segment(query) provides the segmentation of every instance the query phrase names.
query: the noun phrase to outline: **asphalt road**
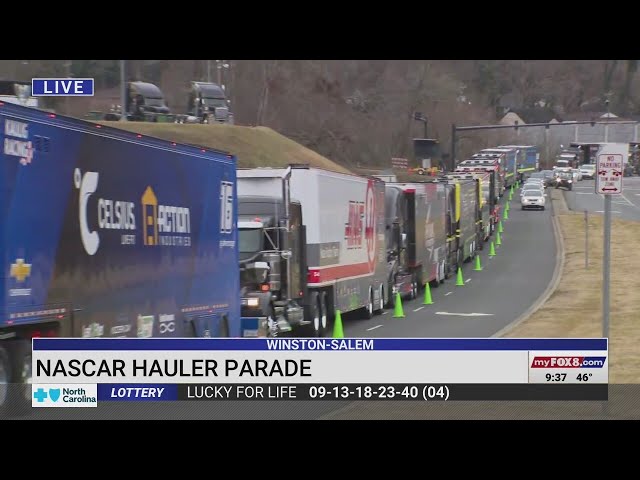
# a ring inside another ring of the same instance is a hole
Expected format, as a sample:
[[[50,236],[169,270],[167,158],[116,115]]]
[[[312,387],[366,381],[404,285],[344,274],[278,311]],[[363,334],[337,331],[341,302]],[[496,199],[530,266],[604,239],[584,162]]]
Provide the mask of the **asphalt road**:
[[[640,177],[623,177],[623,193],[620,195],[614,195],[612,199],[612,211],[614,218],[619,218],[627,220],[640,221]],[[599,214],[604,214],[604,201],[603,196],[595,193],[595,182],[592,180],[585,180],[577,182],[572,191],[565,191],[565,197],[568,208],[575,211],[582,211],[586,210],[590,213]]]
[[[551,200],[547,198],[547,209],[543,211],[521,211],[518,194],[514,194],[508,220],[503,221],[502,245],[496,247],[496,257],[488,258],[489,242],[481,253],[482,272],[475,272],[473,263],[466,264],[463,270],[465,286],[456,286],[456,279],[452,277],[437,288],[431,289],[433,305],[423,305],[423,298],[403,302],[405,318],[394,318],[392,309],[369,320],[345,318],[343,322],[345,336],[370,338],[381,337],[490,337],[518,318],[541,296],[551,281],[556,263],[556,247],[551,218]]]

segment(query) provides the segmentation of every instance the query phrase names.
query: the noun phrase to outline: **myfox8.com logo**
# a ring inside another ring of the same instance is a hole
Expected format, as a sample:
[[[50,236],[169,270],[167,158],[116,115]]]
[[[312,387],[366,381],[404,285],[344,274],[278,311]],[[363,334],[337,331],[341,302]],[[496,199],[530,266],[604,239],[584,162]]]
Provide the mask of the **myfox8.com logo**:
[[[32,384],[32,407],[97,407],[97,384]]]

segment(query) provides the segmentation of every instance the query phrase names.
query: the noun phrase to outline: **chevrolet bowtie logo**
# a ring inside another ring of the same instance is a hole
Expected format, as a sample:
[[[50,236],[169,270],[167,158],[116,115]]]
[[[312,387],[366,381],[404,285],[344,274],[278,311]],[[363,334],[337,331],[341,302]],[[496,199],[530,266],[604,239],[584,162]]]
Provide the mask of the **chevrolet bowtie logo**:
[[[30,275],[31,269],[31,264],[24,263],[24,259],[17,259],[15,263],[11,264],[10,276],[14,278],[19,282],[24,282],[26,278]]]

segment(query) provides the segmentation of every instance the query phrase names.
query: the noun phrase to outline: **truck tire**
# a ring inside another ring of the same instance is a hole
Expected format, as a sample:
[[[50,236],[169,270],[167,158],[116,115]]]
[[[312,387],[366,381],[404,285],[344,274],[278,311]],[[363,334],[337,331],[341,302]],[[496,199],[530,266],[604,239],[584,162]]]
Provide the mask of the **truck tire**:
[[[363,313],[364,318],[368,320],[373,318],[374,314],[374,308],[373,289],[371,285],[370,285],[368,289],[368,299],[366,305],[364,309],[364,315]]]
[[[443,280],[442,267],[442,262],[439,262],[437,266],[436,278],[430,281],[429,280],[429,284],[430,288],[437,288]]]
[[[379,315],[384,311],[385,304],[384,295],[385,291],[384,289],[384,285],[381,283],[378,290],[379,290],[379,298],[377,304],[377,308],[374,312]]]
[[[393,287],[394,283],[393,279],[389,279],[388,281],[387,288],[388,294],[387,301],[384,308],[391,309],[394,307],[395,296],[393,293]]]
[[[0,415],[12,417],[24,416],[31,413],[31,342],[27,340],[10,340],[0,347],[0,362],[4,362],[4,367],[0,367],[5,369],[5,379],[8,380],[4,403],[0,408]]]
[[[7,350],[0,344],[0,412],[4,415],[9,399],[9,395],[10,373],[11,369],[9,361],[9,356]]]
[[[230,336],[229,331],[228,317],[225,314],[220,321],[219,332],[219,338],[227,338]]]
[[[316,337],[320,337],[324,336],[321,320],[321,313],[320,300],[318,292],[311,292],[310,299],[308,309],[310,324],[312,331],[312,336]]]
[[[413,300],[417,298],[418,297],[419,289],[418,280],[415,274],[413,276],[412,274],[411,288],[410,299]]]
[[[320,321],[322,336],[325,336],[328,326],[329,319],[331,315],[331,310],[329,306],[329,298],[328,293],[324,291],[320,293],[320,305],[321,309],[320,314]]]

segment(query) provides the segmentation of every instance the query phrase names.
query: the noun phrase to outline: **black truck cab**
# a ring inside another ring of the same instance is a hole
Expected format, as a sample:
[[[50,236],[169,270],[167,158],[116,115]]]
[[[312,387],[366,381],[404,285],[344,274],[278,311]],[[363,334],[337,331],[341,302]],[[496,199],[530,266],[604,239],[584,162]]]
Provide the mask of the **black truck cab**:
[[[129,83],[125,109],[133,121],[140,121],[155,118],[156,114],[169,114],[170,110],[166,104],[163,93],[156,85],[145,82],[134,81]]]
[[[304,320],[302,308],[307,292],[306,238],[302,217],[301,203],[291,200],[286,210],[281,198],[257,196],[240,196],[238,200],[238,235],[240,270],[241,300],[241,316],[246,317],[255,317],[266,318],[273,333],[289,331]],[[287,210],[289,215],[289,229],[285,228]]]
[[[204,82],[197,82],[192,82],[188,100],[187,110],[189,115],[197,118],[200,123],[232,123],[232,115],[229,108],[229,101],[226,96],[224,89],[219,84]]]

